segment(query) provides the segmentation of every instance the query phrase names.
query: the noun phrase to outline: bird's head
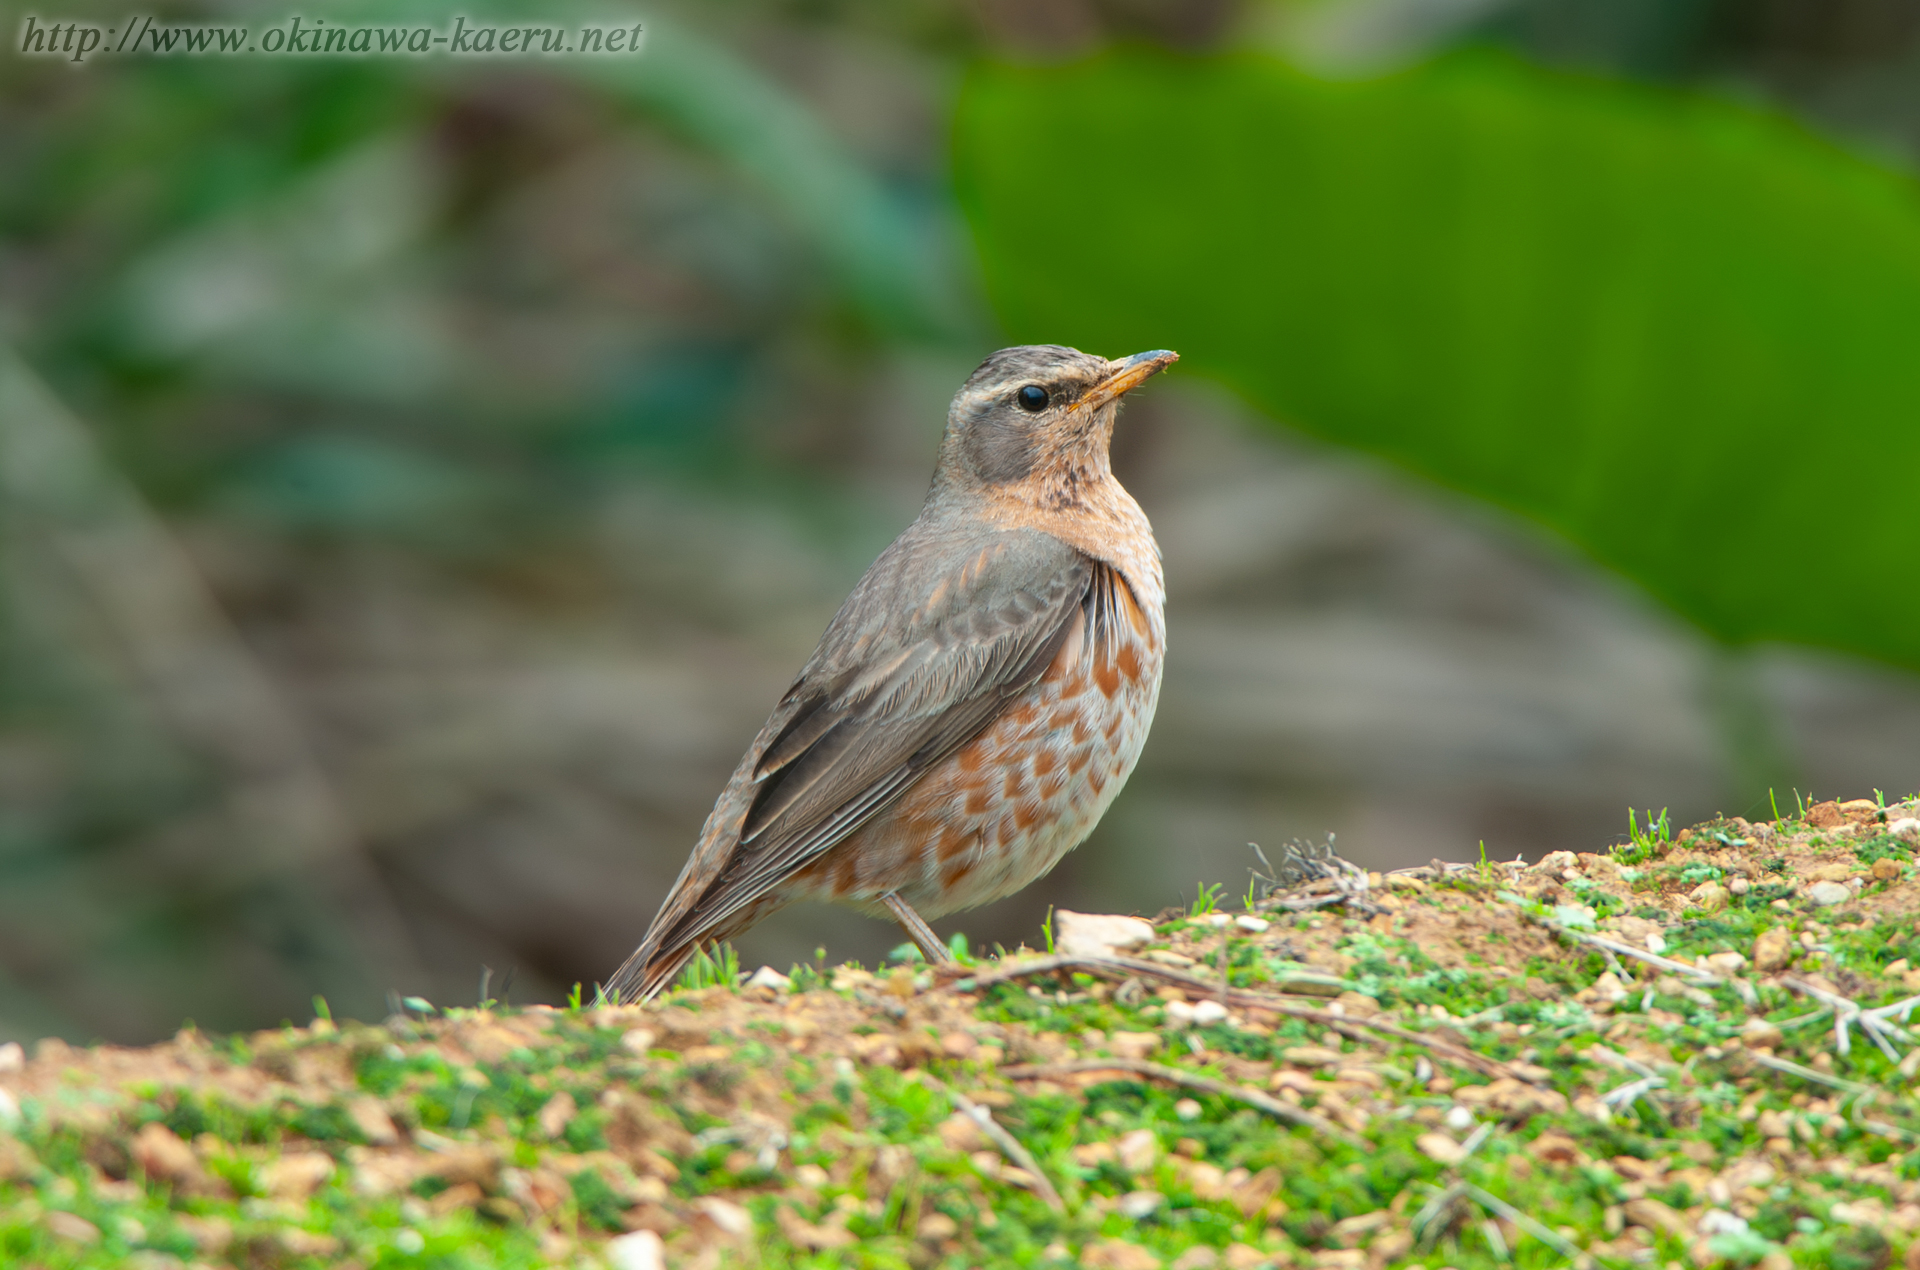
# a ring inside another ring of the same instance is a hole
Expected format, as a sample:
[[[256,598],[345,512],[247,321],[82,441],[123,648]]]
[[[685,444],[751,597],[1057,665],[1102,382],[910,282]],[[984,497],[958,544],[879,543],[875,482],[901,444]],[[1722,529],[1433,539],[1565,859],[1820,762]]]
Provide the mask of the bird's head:
[[[1017,487],[1055,501],[1071,497],[1081,485],[1107,477],[1109,444],[1120,397],[1177,359],[1172,351],[1157,350],[1114,361],[1059,345],[1032,345],[999,350],[980,364],[953,398],[936,482],[957,488]]]

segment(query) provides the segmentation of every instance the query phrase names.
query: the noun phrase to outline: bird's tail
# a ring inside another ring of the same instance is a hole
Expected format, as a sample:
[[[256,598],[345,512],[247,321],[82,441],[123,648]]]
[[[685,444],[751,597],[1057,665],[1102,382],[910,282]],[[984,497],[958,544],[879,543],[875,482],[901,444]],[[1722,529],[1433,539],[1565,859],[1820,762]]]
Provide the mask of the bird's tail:
[[[700,949],[698,941],[687,941],[672,949],[660,951],[650,947],[650,941],[641,945],[620,967],[603,990],[613,1004],[641,1004],[651,1000],[675,982]]]

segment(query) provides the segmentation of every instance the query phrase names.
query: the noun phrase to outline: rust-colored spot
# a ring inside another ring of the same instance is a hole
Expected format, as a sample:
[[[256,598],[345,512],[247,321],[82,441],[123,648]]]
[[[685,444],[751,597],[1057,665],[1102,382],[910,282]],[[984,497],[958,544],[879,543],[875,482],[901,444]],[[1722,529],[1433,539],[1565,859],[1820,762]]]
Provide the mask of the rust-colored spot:
[[[957,765],[962,771],[970,773],[979,771],[984,761],[984,747],[981,741],[975,741],[961,748],[955,756]]]
[[[857,881],[858,867],[858,857],[856,852],[850,850],[841,852],[834,865],[833,893],[838,897],[843,897],[853,890]]]
[[[964,805],[965,814],[978,816],[987,813],[991,805],[992,800],[987,789],[976,786],[967,790]]]
[[[1137,647],[1129,642],[1122,645],[1117,657],[1116,662],[1121,674],[1131,681],[1136,681],[1140,678],[1142,666]]]
[[[941,881],[943,889],[951,890],[955,888],[972,872],[975,862],[970,859],[964,859],[955,862],[942,870]]]
[[[1110,662],[1103,658],[1096,662],[1093,673],[1095,681],[1104,695],[1110,700],[1118,690],[1120,678],[1117,668]]]
[[[975,835],[957,825],[949,825],[941,831],[936,852],[938,860],[943,863],[964,852],[971,846]]]
[[[1032,764],[1034,774],[1039,777],[1045,777],[1053,771],[1058,761],[1052,750],[1045,748],[1041,748],[1034,754]]]
[[[1089,759],[1089,752],[1083,747],[1072,751],[1067,760],[1068,770],[1071,775],[1078,775],[1087,764]]]
[[[1107,779],[1107,774],[1096,765],[1088,767],[1087,776],[1087,783],[1096,796],[1102,792]]]
[[[1064,787],[1065,783],[1064,775],[1054,774],[1043,778],[1040,784],[1040,796],[1049,803],[1056,799]]]
[[[1001,817],[996,829],[996,838],[999,845],[1003,847],[1011,845],[1018,835],[1018,829],[1011,815]]]
[[[1030,829],[1038,820],[1040,816],[1040,806],[1037,802],[1029,801],[1016,803],[1013,815],[1017,827],[1023,830]]]

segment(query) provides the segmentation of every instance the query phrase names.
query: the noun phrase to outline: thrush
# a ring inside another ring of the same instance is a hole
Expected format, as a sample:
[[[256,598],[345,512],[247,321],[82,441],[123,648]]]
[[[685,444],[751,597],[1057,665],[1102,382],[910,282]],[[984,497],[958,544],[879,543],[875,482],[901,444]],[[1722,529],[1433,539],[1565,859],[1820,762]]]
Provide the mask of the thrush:
[[[834,900],[898,922],[931,961],[949,956],[925,920],[1006,897],[1044,874],[1087,837],[1120,790],[1141,752],[1158,698],[1165,638],[1161,560],[1146,515],[1110,472],[1109,445],[1121,396],[1178,358],[1162,350],[1113,361],[1060,345],[1005,348],[980,363],[953,399],[929,495],[919,515],[865,573],[749,748],[706,821],[694,850],[636,950],[607,986],[615,1001],[647,1000],[675,981],[695,954],[798,900]]]

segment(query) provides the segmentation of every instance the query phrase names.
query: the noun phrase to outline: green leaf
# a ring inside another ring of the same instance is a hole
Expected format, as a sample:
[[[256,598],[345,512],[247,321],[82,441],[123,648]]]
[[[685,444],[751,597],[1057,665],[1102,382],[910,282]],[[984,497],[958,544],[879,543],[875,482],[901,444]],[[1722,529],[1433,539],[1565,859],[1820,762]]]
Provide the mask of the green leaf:
[[[956,186],[976,238],[991,299],[1014,339],[1069,343],[1110,354],[1167,346],[1281,421],[1376,455],[1547,524],[1724,641],[1806,641],[1920,667],[1920,522],[1910,491],[1920,468],[1920,209],[1914,185],[1776,119],[1732,103],[1543,71],[1491,53],[1469,53],[1369,82],[1326,82],[1252,53],[1206,59],[1124,50],[1065,67],[976,66],[965,83],[954,122]]]

